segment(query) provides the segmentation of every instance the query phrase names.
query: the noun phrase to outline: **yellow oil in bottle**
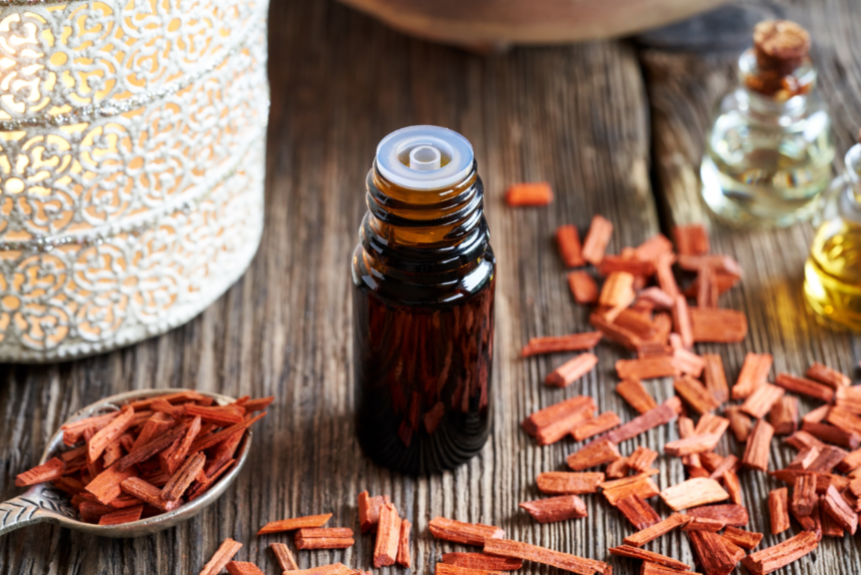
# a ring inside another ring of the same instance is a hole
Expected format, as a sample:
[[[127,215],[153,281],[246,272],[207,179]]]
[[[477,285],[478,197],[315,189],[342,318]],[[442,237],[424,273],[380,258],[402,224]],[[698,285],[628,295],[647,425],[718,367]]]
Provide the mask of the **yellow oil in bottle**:
[[[861,225],[839,218],[824,223],[818,231],[811,248],[811,252],[805,266],[805,276],[804,291],[806,300],[816,313],[819,322],[833,329],[861,331]]]

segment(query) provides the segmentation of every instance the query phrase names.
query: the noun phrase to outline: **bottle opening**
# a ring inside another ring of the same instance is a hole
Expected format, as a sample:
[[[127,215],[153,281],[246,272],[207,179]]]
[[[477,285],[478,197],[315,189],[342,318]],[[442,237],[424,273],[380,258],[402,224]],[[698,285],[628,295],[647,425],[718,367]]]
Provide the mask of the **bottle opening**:
[[[375,164],[381,175],[391,182],[402,187],[420,190],[431,190],[453,186],[462,181],[470,174],[474,161],[473,149],[468,140],[458,133],[443,127],[422,125],[400,129],[386,136],[378,145]]]

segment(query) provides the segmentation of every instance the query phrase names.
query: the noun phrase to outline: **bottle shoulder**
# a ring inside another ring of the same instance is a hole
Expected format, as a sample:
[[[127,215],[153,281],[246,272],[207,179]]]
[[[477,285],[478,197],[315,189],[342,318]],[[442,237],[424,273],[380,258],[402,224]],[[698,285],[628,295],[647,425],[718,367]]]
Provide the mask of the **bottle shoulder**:
[[[794,106],[771,104],[764,106],[761,102],[757,104],[747,89],[738,86],[718,100],[712,112],[711,126],[713,131],[736,129],[741,126],[787,133],[788,134],[803,134],[809,139],[814,139],[821,134],[830,134],[832,123],[831,115],[824,101],[814,92],[804,97],[804,101]]]
[[[352,280],[355,288],[366,292],[373,293],[378,297],[395,303],[407,305],[439,305],[460,303],[488,289],[493,289],[495,284],[496,260],[495,255],[489,242],[482,256],[468,265],[443,273],[425,273],[405,274],[388,269],[373,258],[360,241],[354,250],[351,265]]]

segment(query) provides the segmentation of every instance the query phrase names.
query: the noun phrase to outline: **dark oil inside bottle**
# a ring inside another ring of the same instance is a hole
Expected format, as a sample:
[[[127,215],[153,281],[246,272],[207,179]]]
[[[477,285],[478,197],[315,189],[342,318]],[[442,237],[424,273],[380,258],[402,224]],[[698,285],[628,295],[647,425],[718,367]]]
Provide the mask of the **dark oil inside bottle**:
[[[482,210],[483,185],[474,167],[468,177],[458,184],[441,190],[411,190],[387,182],[375,168],[369,172],[368,181],[368,210],[360,231],[360,242],[353,255],[354,365],[357,435],[363,451],[376,463],[414,476],[454,468],[479,453],[491,432],[491,378],[494,326],[495,259],[488,240],[488,230]]]

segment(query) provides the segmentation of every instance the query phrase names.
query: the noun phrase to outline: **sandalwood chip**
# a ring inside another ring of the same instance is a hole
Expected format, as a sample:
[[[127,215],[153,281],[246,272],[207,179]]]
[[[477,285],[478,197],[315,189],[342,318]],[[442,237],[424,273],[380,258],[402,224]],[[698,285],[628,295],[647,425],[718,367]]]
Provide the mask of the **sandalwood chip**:
[[[843,529],[854,536],[858,526],[858,516],[855,510],[849,504],[841,493],[831,484],[822,499],[823,511],[829,515],[833,521]]]
[[[302,550],[325,549],[343,549],[351,547],[355,542],[352,537],[339,538],[337,537],[326,537],[304,538],[297,535],[294,540],[297,549]]]
[[[601,484],[602,493],[606,500],[613,506],[617,506],[622,499],[635,494],[643,499],[647,499],[655,496],[659,494],[660,490],[651,478],[651,476],[660,472],[656,469],[651,469],[646,472],[633,476],[626,477],[619,479],[605,482]]]
[[[782,388],[766,383],[760,385],[747,397],[742,405],[742,411],[758,419],[764,417],[783,396],[785,392]]]
[[[581,305],[597,303],[599,294],[597,285],[594,279],[588,272],[579,270],[568,273],[567,277],[569,288],[576,302]]]
[[[722,536],[743,549],[751,550],[758,546],[763,537],[763,533],[752,532],[740,529],[729,525],[724,532]]]
[[[700,343],[737,343],[743,341],[747,334],[748,328],[747,317],[742,313],[734,310],[696,307],[689,310],[693,341]]]
[[[749,520],[749,515],[747,509],[741,505],[733,504],[720,504],[697,507],[686,512],[693,517],[714,520],[722,524],[722,528],[727,526],[740,527],[747,525]]]
[[[746,356],[740,373],[736,382],[732,390],[732,398],[737,400],[746,399],[756,388],[765,383],[772,365],[773,359],[772,354],[757,354],[749,352]]]
[[[699,575],[695,572],[686,570],[684,571],[673,569],[657,564],[646,561],[642,563],[640,575]]]
[[[573,494],[596,493],[599,485],[605,480],[605,474],[600,472],[546,472],[540,474],[536,480],[537,486],[542,493],[549,494]]]
[[[722,501],[727,499],[729,495],[717,481],[709,478],[693,478],[666,489],[660,495],[664,502],[675,511]]]
[[[611,222],[599,215],[595,215],[593,218],[582,247],[582,257],[588,262],[596,266],[600,265],[613,231],[613,225]]]
[[[98,523],[100,525],[115,525],[133,522],[139,520],[144,508],[143,504],[130,507],[127,507],[101,516]]]
[[[502,539],[505,535],[504,530],[494,526],[462,522],[441,517],[435,517],[428,525],[430,532],[437,538],[459,543],[470,545],[483,545],[487,539]]]
[[[775,546],[761,550],[750,555],[742,560],[746,568],[754,575],[763,575],[777,570],[803,557],[818,547],[818,542],[815,534],[810,532],[803,532]]]
[[[593,369],[598,364],[598,357],[591,353],[583,353],[564,364],[549,374],[545,379],[545,384],[559,387],[566,387]]]
[[[610,554],[629,558],[642,560],[661,565],[672,569],[681,570],[689,570],[690,566],[674,559],[663,555],[636,547],[625,545],[614,547],[608,550]]]
[[[123,492],[164,512],[172,510],[179,506],[180,501],[167,501],[161,498],[161,490],[143,479],[136,477],[130,477],[122,482],[120,486]]]
[[[674,397],[669,399],[659,406],[639,416],[608,433],[605,437],[608,441],[617,444],[632,438],[654,428],[668,423],[675,419],[681,410],[681,405],[679,399]]]
[[[288,547],[288,546],[282,543],[270,543],[270,548],[273,552],[280,566],[283,571],[294,570],[298,570],[299,568],[292,553]]]
[[[626,379],[617,384],[616,388],[616,392],[638,412],[643,414],[657,407],[657,403],[655,401],[645,388],[639,379]]]
[[[592,575],[597,572],[606,575],[612,575],[611,567],[605,563],[556,551],[530,544],[504,539],[487,539],[484,544],[484,550],[485,554],[531,561],[552,566],[581,575]]]
[[[576,495],[563,495],[559,496],[521,503],[518,505],[525,510],[536,520],[540,523],[549,523],[584,517],[588,515],[585,503]]]
[[[270,522],[263,526],[256,534],[259,535],[287,531],[292,531],[304,528],[314,528],[321,527],[332,517],[332,513],[312,516],[306,516]]]
[[[396,563],[404,567],[411,568],[410,542],[411,522],[406,519],[402,519],[401,523],[401,527],[398,540],[398,549]]]
[[[763,471],[767,471],[768,467],[770,445],[774,430],[770,424],[764,420],[758,420],[748,438],[742,461],[743,466]]]
[[[374,566],[378,568],[392,565],[396,562],[398,551],[401,528],[401,520],[395,507],[390,503],[383,506],[380,510],[380,516],[378,524],[377,534],[373,557]]]
[[[669,455],[676,456],[683,456],[700,453],[710,452],[716,447],[721,438],[721,434],[704,434],[702,435],[696,435],[683,439],[671,441],[665,444],[664,448],[664,452]]]
[[[137,475],[136,471],[132,469],[120,471],[117,464],[101,472],[86,485],[85,490],[93,495],[100,504],[107,505],[122,493],[121,485],[124,481]]]
[[[37,466],[19,474],[16,476],[15,485],[20,487],[33,485],[58,479],[63,476],[65,469],[65,463],[60,459],[55,457],[42,464]]]
[[[719,404],[700,382],[688,376],[675,378],[673,386],[676,392],[695,412],[701,415],[717,408]]]
[[[203,568],[198,575],[218,575],[231,560],[233,556],[237,553],[242,546],[242,544],[228,537],[220,546],[207,564]]]
[[[578,351],[584,351],[589,350],[595,347],[602,337],[601,332],[588,332],[559,336],[553,336],[532,338],[521,350],[521,357],[526,357],[534,355],[559,352]]]
[[[623,541],[625,545],[636,547],[640,547],[669,532],[676,528],[684,525],[693,520],[692,516],[682,514],[674,513],[666,519],[648,527],[643,529],[632,535],[627,537]]]
[[[620,421],[619,417],[612,411],[608,411],[603,413],[596,417],[581,421],[572,428],[571,433],[576,441],[581,441],[607,431],[619,425]]]
[[[501,575],[501,572],[469,568],[445,563],[437,563],[434,570],[435,575]]]
[[[716,575],[728,575],[733,571],[738,560],[729,550],[720,536],[713,532],[702,530],[686,531],[690,540],[693,550],[704,573]]]
[[[248,562],[229,561],[225,567],[227,571],[230,575],[266,575],[254,563]]]
[[[627,459],[627,466],[633,471],[640,473],[646,472],[652,465],[657,458],[659,454],[655,451],[643,446],[639,446]]]
[[[795,432],[798,427],[798,399],[794,396],[783,395],[779,400],[774,403],[769,413],[769,421],[777,435],[789,435]]]
[[[586,263],[581,254],[581,245],[578,232],[576,226],[570,224],[561,226],[556,231],[556,240],[559,253],[565,267],[570,268],[582,266]]]
[[[522,569],[522,560],[502,557],[497,557],[481,553],[465,553],[453,552],[442,555],[442,562],[448,564],[466,568],[487,571],[509,571]]]
[[[752,426],[750,418],[742,412],[740,406],[730,406],[725,409],[725,414],[729,422],[729,426],[738,443],[742,443],[746,442],[749,436]]]
[[[672,310],[673,322],[676,332],[680,335],[682,344],[684,348],[689,349],[692,347],[695,341],[691,313],[684,295],[679,294],[675,298]]]
[[[636,296],[633,288],[634,280],[634,275],[626,272],[612,272],[606,279],[600,293],[598,303],[602,306],[625,308],[633,302]]]
[[[111,444],[127,431],[134,423],[135,416],[134,409],[129,406],[124,406],[121,410],[120,414],[97,432],[93,436],[87,443],[88,451],[88,461],[91,463],[95,462],[103,453],[107,446]]]
[[[358,508],[360,528],[361,532],[365,533],[375,528],[379,519],[379,513],[382,506],[390,502],[388,496],[377,496],[371,497],[366,490],[358,495]]]
[[[676,225],[671,232],[674,240],[677,252],[681,255],[703,255],[708,253],[710,249],[709,237],[705,228],[702,224]]]
[[[849,387],[851,384],[851,378],[816,361],[805,373],[805,376],[810,379],[824,384],[832,388],[837,389],[844,387]]]
[[[641,497],[635,493],[624,498],[618,501],[616,506],[635,528],[641,530],[654,525],[660,522],[660,517],[654,509]]]
[[[788,529],[790,525],[788,497],[788,489],[784,487],[773,490],[769,492],[768,503],[771,525],[771,533],[776,535]]]
[[[729,399],[729,391],[721,356],[714,354],[704,354],[701,356],[704,363],[703,376],[703,381],[707,390],[714,398],[718,404],[722,404]]]
[[[576,452],[568,456],[566,460],[569,467],[575,471],[581,471],[592,467],[596,467],[616,460],[622,458],[614,443],[606,439],[598,439],[588,444]]]
[[[548,182],[537,182],[535,183],[524,183],[512,184],[507,190],[505,195],[507,204],[512,207],[539,206],[545,206],[550,204],[553,200],[554,195]]]
[[[636,359],[618,360],[615,365],[616,371],[620,379],[625,380],[631,379],[636,380],[644,380],[665,377],[682,375],[680,371],[673,360],[672,356],[667,355]]]
[[[808,379],[803,378],[784,373],[779,373],[775,379],[775,384],[790,392],[808,396],[830,404],[834,396],[834,390],[827,386]]]

